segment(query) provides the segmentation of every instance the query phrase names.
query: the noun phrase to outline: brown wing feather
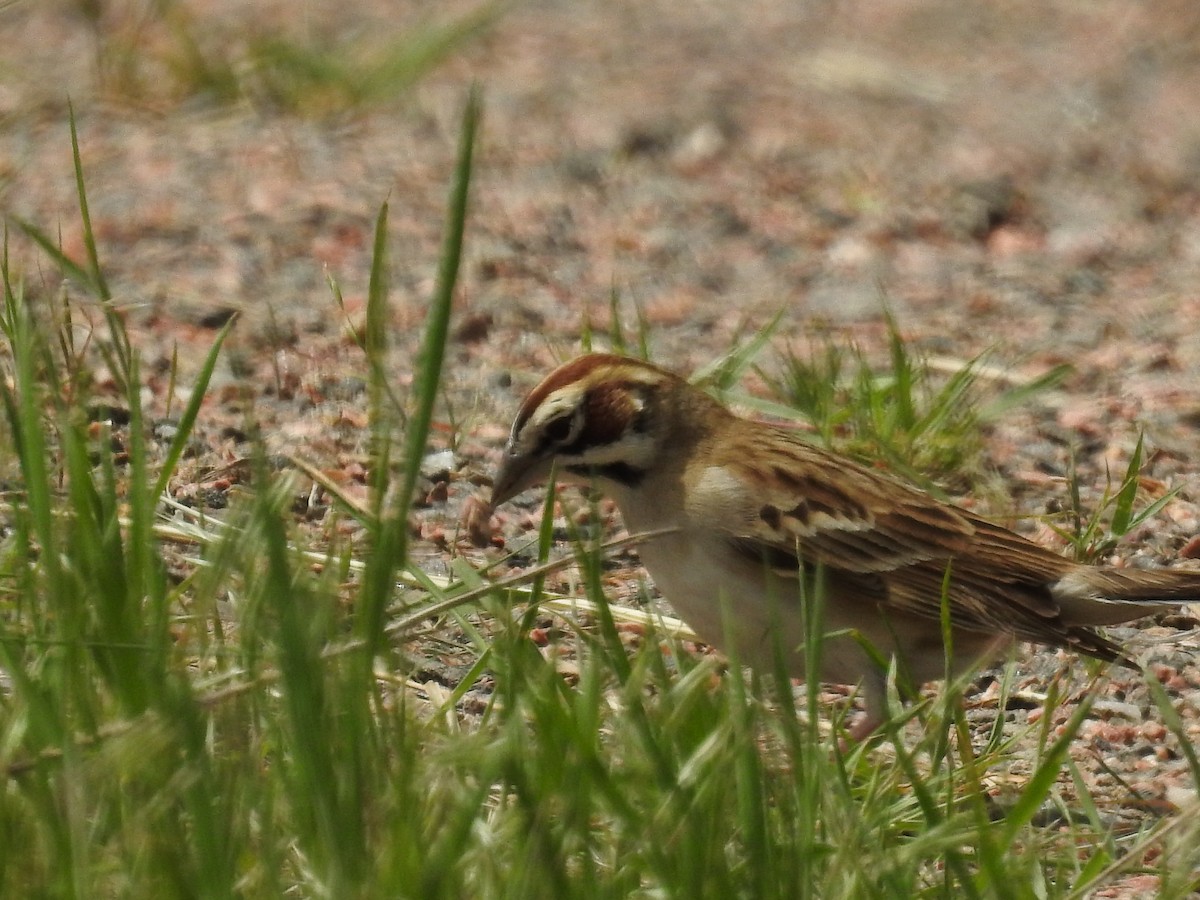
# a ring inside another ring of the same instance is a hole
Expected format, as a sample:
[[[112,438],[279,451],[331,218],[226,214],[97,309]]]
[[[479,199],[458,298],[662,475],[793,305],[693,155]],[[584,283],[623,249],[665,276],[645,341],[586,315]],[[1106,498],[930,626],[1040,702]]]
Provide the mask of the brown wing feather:
[[[950,568],[950,618],[954,625],[968,630],[1013,633],[1022,638],[1073,647],[1104,658],[1114,658],[1116,648],[1090,630],[1065,623],[1049,587],[1073,567],[1066,559],[970,512],[942,502],[894,478],[848,462],[783,432],[784,440],[765,442],[756,449],[754,468],[739,461],[746,456],[733,453],[729,471],[750,496],[745,514],[724,520],[732,544],[742,552],[767,561],[779,575],[794,577],[803,566],[817,564],[854,575],[871,576],[880,589],[872,599],[882,606],[929,619],[940,620],[943,581]],[[769,465],[761,468],[764,451]]]
[[[967,549],[977,528],[969,515],[891,477],[848,462],[804,442],[786,432],[779,432],[780,438],[756,447],[753,465],[741,463],[748,455],[735,454],[727,469],[752,498],[749,515],[726,524],[744,538],[792,551],[799,545],[805,560],[856,573],[881,573],[926,560],[949,559]]]

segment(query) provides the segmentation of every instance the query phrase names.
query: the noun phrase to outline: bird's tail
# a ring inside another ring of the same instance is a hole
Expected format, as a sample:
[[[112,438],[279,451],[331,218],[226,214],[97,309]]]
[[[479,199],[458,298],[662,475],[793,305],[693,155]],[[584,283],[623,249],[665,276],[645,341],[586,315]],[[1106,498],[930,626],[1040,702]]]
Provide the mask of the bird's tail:
[[[1053,585],[1052,592],[1060,606],[1063,619],[1073,623],[1091,625],[1117,624],[1153,614],[1183,604],[1200,602],[1200,570],[1163,569],[1159,570],[1124,568],[1077,566]]]

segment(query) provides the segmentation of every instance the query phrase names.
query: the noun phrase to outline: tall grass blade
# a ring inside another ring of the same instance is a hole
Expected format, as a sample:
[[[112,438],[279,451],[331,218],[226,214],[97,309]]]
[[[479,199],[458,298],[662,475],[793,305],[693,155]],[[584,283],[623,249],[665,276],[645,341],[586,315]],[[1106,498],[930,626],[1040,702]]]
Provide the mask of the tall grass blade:
[[[1133,510],[1139,488],[1139,478],[1141,473],[1144,445],[1144,435],[1140,434],[1128,464],[1123,480],[1116,496],[1110,526],[1112,534],[1119,536],[1126,534],[1129,529],[1133,516]]]
[[[431,301],[414,384],[414,407],[408,420],[405,451],[406,464],[400,486],[391,499],[391,508],[385,512],[379,528],[377,544],[365,571],[358,631],[359,636],[366,644],[364,675],[369,678],[370,665],[385,639],[384,624],[387,599],[391,596],[391,585],[395,569],[404,563],[407,552],[407,514],[419,475],[419,463],[424,454],[438,392],[449,329],[449,322],[462,252],[474,148],[480,116],[481,102],[478,88],[472,87],[464,106],[456,167],[449,201],[448,216],[434,295]]]
[[[1084,693],[1072,715],[1055,741],[1040,751],[1039,764],[1022,791],[1016,803],[1007,811],[1000,839],[1003,846],[1011,846],[1017,839],[1020,830],[1032,822],[1061,771],[1071,743],[1091,710],[1097,692],[1089,690]]]
[[[217,334],[197,374],[189,399],[179,418],[175,433],[164,457],[159,474],[155,482],[152,497],[157,498],[165,492],[191,437],[223,346],[237,319],[232,317]],[[169,388],[173,387],[175,367],[172,363],[172,383]]]
[[[46,255],[50,258],[66,277],[76,282],[91,293],[98,296],[101,294],[101,286],[96,283],[90,271],[65,254],[59,245],[53,241],[42,231],[34,225],[17,217],[12,218],[24,233],[39,246]]]
[[[376,531],[381,527],[391,474],[391,457],[394,422],[390,410],[403,417],[403,405],[398,402],[386,407],[383,399],[391,394],[387,374],[388,327],[387,320],[388,285],[387,270],[388,203],[383,203],[376,217],[366,305],[365,327],[357,339],[364,353],[368,368],[368,417],[371,433],[372,474],[371,479],[371,519],[367,524]]]
[[[90,215],[73,104],[69,104],[69,121],[77,195],[79,202],[80,217],[83,228],[83,238],[87,256],[88,272],[91,283],[95,285],[99,300],[106,302],[111,301],[112,296],[99,261],[99,257]]]
[[[690,381],[694,384],[707,387],[711,386],[719,391],[726,391],[743,375],[777,331],[787,310],[784,307],[768,323],[754,333],[748,341],[739,341],[727,352],[719,356],[692,374]]]

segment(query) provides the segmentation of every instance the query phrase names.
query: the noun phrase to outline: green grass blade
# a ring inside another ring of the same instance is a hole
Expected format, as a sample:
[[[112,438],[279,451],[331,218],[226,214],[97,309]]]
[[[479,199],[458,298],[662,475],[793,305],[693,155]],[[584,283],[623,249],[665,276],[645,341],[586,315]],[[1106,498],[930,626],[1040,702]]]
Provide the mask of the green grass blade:
[[[783,308],[765,325],[755,332],[749,340],[736,342],[732,348],[693,373],[690,380],[693,384],[704,387],[712,387],[719,391],[728,390],[750,366],[777,331],[787,310]]]
[[[380,477],[386,477],[387,454],[381,451],[390,440],[391,420],[385,413],[383,401],[389,390],[387,372],[388,328],[388,255],[387,248],[389,204],[385,202],[381,206],[376,218],[366,303],[365,326],[359,339],[369,368],[368,414],[375,432],[376,452],[381,464],[376,469]],[[377,497],[381,497],[383,484],[375,483]],[[393,403],[393,409],[402,410],[402,405]]]
[[[6,315],[12,326],[15,339],[10,347],[13,356],[14,382],[11,399],[7,402],[26,494],[26,506],[33,525],[33,533],[42,549],[41,565],[47,577],[47,587],[51,590],[61,590],[60,562],[56,554],[48,551],[57,546],[53,521],[55,505],[52,499],[51,484],[50,455],[42,425],[43,385],[39,364],[42,358],[41,345],[27,307],[18,298],[9,296]]]
[[[389,491],[395,417],[404,418],[403,405],[392,394],[387,371],[388,325],[388,231],[389,205],[385,202],[378,211],[375,223],[364,328],[356,337],[366,359],[368,370],[368,418],[370,430],[370,450],[372,462],[370,504],[371,519],[363,524],[378,534],[385,514],[384,509]],[[386,405],[383,399],[391,397],[391,405]],[[335,296],[340,300],[340,292],[335,292]]]
[[[96,241],[91,219],[73,106],[69,115],[73,162],[82,231],[91,283],[95,286],[108,327],[108,335],[114,359],[110,366],[113,375],[121,382],[127,392],[136,386],[131,369],[133,365],[133,352],[123,321],[114,307],[110,290],[100,264]]]
[[[900,330],[899,325],[891,311],[885,308],[885,322],[887,327],[889,350],[892,367],[891,375],[894,380],[890,392],[893,401],[892,410],[900,429],[911,432],[916,422],[916,410],[915,395],[918,379],[911,354]]]
[[[411,461],[419,460],[424,451],[433,416],[449,332],[449,324],[462,253],[474,151],[481,112],[481,97],[478,87],[471,88],[464,107],[454,179],[449,204],[447,225],[444,237],[435,290],[427,320],[416,383],[417,406],[410,421],[407,436],[407,458]],[[409,465],[396,504],[402,512],[406,512],[419,474],[418,466]]]
[[[1131,456],[1123,479],[1115,499],[1110,528],[1112,534],[1119,537],[1128,532],[1133,515],[1133,509],[1138,493],[1144,447],[1144,435],[1140,434]]]
[[[363,677],[369,680],[371,663],[386,637],[384,629],[386,604],[391,595],[391,584],[396,567],[402,565],[407,553],[407,514],[419,475],[419,463],[424,453],[433,417],[449,331],[449,322],[462,252],[473,157],[481,106],[479,91],[474,87],[469,93],[464,108],[458,153],[436,286],[431,302],[414,385],[415,406],[408,420],[405,451],[406,464],[400,487],[391,500],[392,505],[380,523],[377,546],[368,563],[364,578],[358,632],[365,645]]]
[[[1075,371],[1071,365],[1063,363],[1056,366],[1039,376],[1025,383],[1007,389],[998,396],[979,405],[976,414],[980,421],[994,421],[1012,410],[1028,404],[1033,397],[1059,385]]]
[[[35,242],[63,273],[67,277],[73,280],[90,292],[97,295],[101,292],[100,286],[96,284],[90,272],[63,252],[60,247],[34,225],[14,216],[12,219],[29,238]]]
[[[90,215],[73,105],[69,104],[69,122],[77,193],[81,221],[83,228],[83,238],[87,256],[89,280],[95,286],[99,299],[106,302],[111,301],[111,293],[99,261],[99,257]]]
[[[237,320],[232,317],[218,333],[205,358],[197,377],[187,404],[180,416],[177,428],[163,460],[161,469],[155,483],[152,495],[156,499],[164,493],[179,461],[185,450],[190,439],[223,345]]]
[[[1026,784],[1017,802],[1007,811],[1000,840],[1003,846],[1011,846],[1017,838],[1020,830],[1031,823],[1058,777],[1071,744],[1088,715],[1097,694],[1093,691],[1087,691],[1082,696],[1070,719],[1057,739],[1039,754],[1039,765]]]

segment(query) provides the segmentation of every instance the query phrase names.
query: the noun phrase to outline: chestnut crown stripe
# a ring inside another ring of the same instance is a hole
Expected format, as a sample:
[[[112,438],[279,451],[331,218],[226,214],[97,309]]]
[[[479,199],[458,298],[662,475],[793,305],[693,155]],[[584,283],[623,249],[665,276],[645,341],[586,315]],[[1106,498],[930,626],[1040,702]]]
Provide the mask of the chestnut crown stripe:
[[[532,390],[521,405],[514,423],[514,433],[519,432],[533,414],[551,394],[567,386],[578,383],[584,374],[594,369],[607,365],[625,367],[630,365],[632,361],[615,355],[603,354],[594,354],[577,358],[553,371]],[[647,364],[647,368],[654,368]]]

